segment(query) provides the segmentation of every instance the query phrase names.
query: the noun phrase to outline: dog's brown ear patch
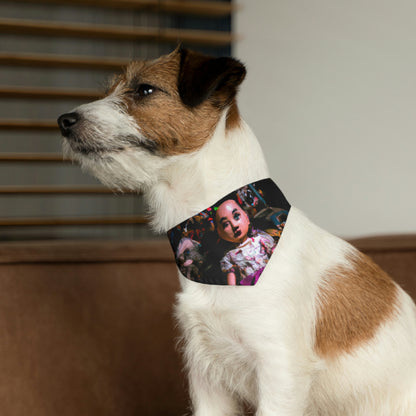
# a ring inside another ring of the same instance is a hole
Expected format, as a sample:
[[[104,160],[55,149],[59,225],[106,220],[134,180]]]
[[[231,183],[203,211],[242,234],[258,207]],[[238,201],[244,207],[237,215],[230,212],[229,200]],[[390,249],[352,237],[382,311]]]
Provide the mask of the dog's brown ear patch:
[[[214,58],[192,51],[184,49],[180,49],[181,58],[178,81],[178,89],[182,102],[189,107],[196,107],[208,98],[212,98],[215,105],[224,108],[231,103],[237,92],[238,87],[245,77],[246,71],[244,65],[237,60],[228,57]]]
[[[353,349],[372,339],[382,324],[394,317],[396,309],[397,288],[391,278],[384,272],[369,258],[360,252],[350,259],[350,266],[338,266],[328,271],[324,277],[322,286],[318,295],[318,309],[317,313],[315,349],[320,356],[334,357],[342,353],[351,353]]]

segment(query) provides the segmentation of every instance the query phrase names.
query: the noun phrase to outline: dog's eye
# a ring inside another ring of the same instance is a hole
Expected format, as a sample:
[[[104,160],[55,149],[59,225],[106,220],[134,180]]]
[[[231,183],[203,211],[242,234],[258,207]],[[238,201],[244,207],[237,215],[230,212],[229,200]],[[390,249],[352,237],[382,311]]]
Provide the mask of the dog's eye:
[[[156,91],[156,87],[152,86],[148,84],[140,84],[134,91],[134,95],[137,97],[144,97],[148,96],[152,94]]]

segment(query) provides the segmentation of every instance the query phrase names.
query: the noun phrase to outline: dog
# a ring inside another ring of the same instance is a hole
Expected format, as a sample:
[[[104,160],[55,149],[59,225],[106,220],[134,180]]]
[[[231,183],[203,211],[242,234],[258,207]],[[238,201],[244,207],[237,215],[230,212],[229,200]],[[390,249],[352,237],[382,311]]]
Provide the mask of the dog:
[[[202,284],[188,279],[179,272],[181,291],[177,296],[175,312],[183,335],[183,348],[193,414],[197,416],[237,416],[247,404],[260,416],[416,416],[416,308],[410,297],[385,273],[367,257],[346,242],[317,227],[297,208],[291,207],[280,241],[257,284],[250,287],[236,287]],[[104,98],[78,107],[58,118],[65,153],[112,189],[141,191],[146,201],[152,227],[159,232],[165,232],[214,203],[235,189],[270,176],[264,156],[255,135],[241,118],[236,101],[237,92],[246,74],[244,64],[230,57],[215,58],[179,47],[171,53],[155,60],[132,62],[123,73],[114,79]]]

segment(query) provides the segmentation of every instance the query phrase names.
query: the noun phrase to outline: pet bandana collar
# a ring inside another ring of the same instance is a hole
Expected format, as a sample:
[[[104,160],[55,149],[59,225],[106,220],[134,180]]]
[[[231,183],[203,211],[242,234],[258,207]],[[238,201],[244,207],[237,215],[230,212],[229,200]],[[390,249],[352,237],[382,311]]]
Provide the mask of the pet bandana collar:
[[[206,284],[247,286],[256,284],[275,248],[284,229],[290,206],[283,194],[274,182],[268,178],[244,186],[227,195],[215,204],[181,223],[168,231],[168,237],[172,247],[177,265],[183,275],[193,281]]]

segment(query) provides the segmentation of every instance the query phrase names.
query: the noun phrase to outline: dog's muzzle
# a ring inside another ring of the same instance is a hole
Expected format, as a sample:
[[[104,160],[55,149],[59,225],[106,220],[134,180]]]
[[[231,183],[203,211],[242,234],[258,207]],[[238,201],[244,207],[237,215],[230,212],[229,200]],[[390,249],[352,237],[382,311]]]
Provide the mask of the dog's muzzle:
[[[70,136],[81,117],[80,116],[77,112],[72,112],[70,113],[66,113],[60,116],[57,121],[60,129],[63,136],[66,137]]]

